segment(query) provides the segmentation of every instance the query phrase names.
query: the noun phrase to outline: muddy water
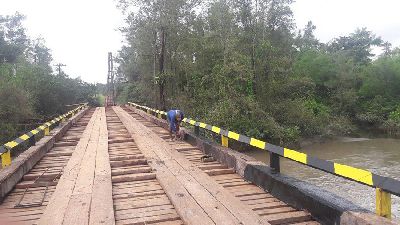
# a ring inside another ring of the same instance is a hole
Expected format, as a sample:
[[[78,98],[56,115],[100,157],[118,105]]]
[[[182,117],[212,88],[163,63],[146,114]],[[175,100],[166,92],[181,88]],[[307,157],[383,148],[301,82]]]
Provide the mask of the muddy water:
[[[301,151],[319,158],[335,162],[369,170],[377,174],[394,178],[400,180],[400,140],[383,138],[379,139],[355,138],[342,138],[337,140],[323,143],[314,144],[303,147]],[[374,212],[375,210],[375,189],[323,172],[305,166],[289,160],[281,159],[281,172],[288,175],[308,182],[330,191]],[[400,218],[400,198],[392,195],[392,213],[394,217]],[[260,151],[250,151],[245,154],[252,156],[261,161],[269,163],[269,159],[266,152]]]

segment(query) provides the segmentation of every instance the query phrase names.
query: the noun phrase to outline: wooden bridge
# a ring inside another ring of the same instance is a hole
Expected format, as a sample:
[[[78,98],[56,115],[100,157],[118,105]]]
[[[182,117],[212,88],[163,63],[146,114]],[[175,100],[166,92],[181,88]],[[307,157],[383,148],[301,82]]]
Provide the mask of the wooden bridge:
[[[311,194],[299,191],[302,188],[284,187],[284,181],[279,181],[271,192],[258,183],[247,179],[245,174],[253,173],[246,168],[246,161],[253,160],[239,153],[227,153],[226,149],[208,145],[207,149],[182,141],[170,141],[168,131],[163,128],[154,116],[145,115],[135,108],[128,106],[114,107],[84,108],[52,130],[43,138],[16,158],[0,172],[0,188],[2,200],[0,207],[0,224],[46,224],[50,225],[67,224],[73,225],[96,224],[164,224],[304,224],[396,224],[396,222],[365,212],[350,204],[335,207],[333,203],[327,203]],[[282,196],[298,196],[304,194],[301,204]],[[257,178],[261,176],[255,173],[249,175]],[[209,153],[213,147],[214,154]]]

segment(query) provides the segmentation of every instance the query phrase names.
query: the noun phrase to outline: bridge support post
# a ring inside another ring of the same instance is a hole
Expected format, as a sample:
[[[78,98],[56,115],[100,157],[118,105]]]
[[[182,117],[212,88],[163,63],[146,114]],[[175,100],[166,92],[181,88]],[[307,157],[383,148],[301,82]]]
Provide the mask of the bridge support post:
[[[378,215],[386,218],[391,219],[391,194],[386,192],[380,188],[376,188],[376,214]]]
[[[228,147],[228,139],[229,141],[228,137],[227,137],[223,135],[221,135],[221,143],[223,147]]]
[[[36,140],[34,135],[33,135],[29,138],[29,142],[30,146],[35,146],[36,144]]]
[[[1,156],[2,168],[6,167],[7,166],[11,165],[11,153],[9,149],[8,148],[6,153],[5,151]]]
[[[162,119],[162,114],[160,113],[158,113],[157,116],[159,119]]]
[[[278,154],[271,152],[269,152],[270,160],[270,168],[272,168],[274,172],[279,173],[280,173],[280,156]]]
[[[147,109],[147,114],[151,114],[149,109]]]
[[[51,128],[47,127],[44,129],[44,134],[45,136],[49,135],[50,129]]]
[[[195,126],[194,128],[194,132],[196,136],[199,136],[200,132],[199,126]]]

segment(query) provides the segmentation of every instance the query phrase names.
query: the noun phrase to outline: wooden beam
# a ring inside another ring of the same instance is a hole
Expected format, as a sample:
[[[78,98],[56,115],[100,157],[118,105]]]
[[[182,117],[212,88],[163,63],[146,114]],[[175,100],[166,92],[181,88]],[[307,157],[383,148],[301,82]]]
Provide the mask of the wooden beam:
[[[92,194],[90,217],[89,224],[92,225],[102,224],[105,225],[115,225],[115,218],[113,205],[112,192],[111,170],[108,151],[108,133],[106,121],[105,108],[101,108],[101,114],[100,129],[99,142],[97,147],[96,162],[95,175]]]

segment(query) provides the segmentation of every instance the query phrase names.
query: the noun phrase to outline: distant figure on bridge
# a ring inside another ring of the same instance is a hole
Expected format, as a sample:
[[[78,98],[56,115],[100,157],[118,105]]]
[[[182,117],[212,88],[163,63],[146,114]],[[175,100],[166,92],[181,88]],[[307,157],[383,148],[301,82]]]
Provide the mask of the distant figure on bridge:
[[[174,134],[174,139],[177,139],[179,135],[179,130],[181,121],[183,120],[184,116],[183,112],[181,110],[173,109],[167,112],[167,120],[169,124],[169,127],[170,139],[173,140],[172,135],[173,132]]]

